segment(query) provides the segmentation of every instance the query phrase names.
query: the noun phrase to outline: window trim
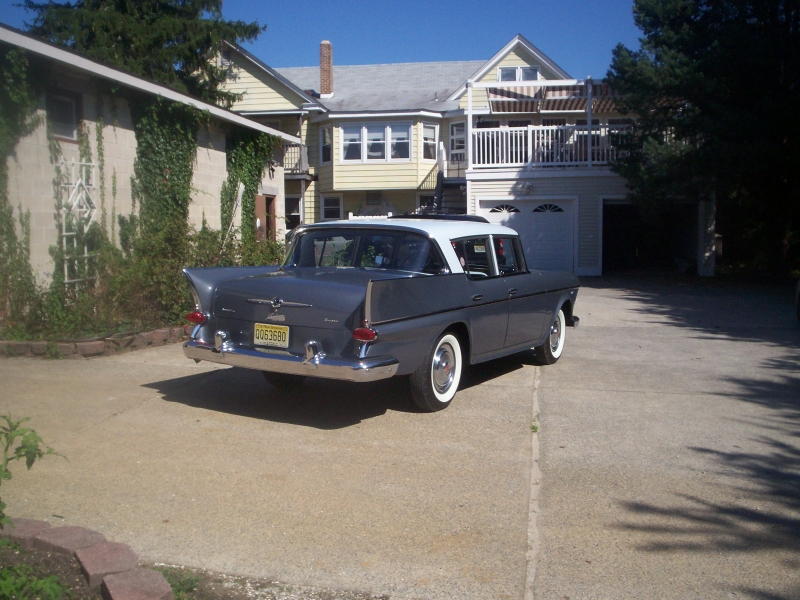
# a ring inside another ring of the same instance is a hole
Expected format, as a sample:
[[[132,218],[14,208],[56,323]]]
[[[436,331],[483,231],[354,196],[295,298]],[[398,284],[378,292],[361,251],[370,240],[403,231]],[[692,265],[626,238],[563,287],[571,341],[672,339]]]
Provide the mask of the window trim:
[[[414,123],[410,121],[377,121],[373,122],[350,123],[338,125],[342,141],[340,145],[339,162],[343,164],[366,164],[405,163],[412,162],[414,158],[413,146],[414,130]],[[384,126],[384,158],[376,159],[368,159],[368,143],[367,127]],[[357,159],[345,159],[344,127],[360,127],[360,135],[361,157]],[[406,129],[408,134],[408,158],[392,158],[392,132],[394,127]]]
[[[320,165],[327,165],[332,164],[333,154],[333,127],[329,125],[320,128],[319,141],[319,149]],[[326,130],[329,132],[330,140],[330,160],[326,161],[324,159],[324,133]]]
[[[439,131],[439,124],[431,122],[421,122],[420,149],[420,157],[422,162],[433,163],[437,161],[439,138],[440,140]],[[425,158],[425,128],[426,126],[434,128],[434,158]]]
[[[82,94],[60,89],[55,89],[48,92],[45,99],[45,118],[49,126],[50,120],[50,101],[54,98],[59,98],[69,100],[73,106],[73,112],[74,124],[72,136],[66,136],[53,132],[53,136],[58,140],[77,143],[78,141],[78,133],[80,129],[82,120]]]
[[[466,162],[467,156],[467,125],[466,120],[463,121],[454,121],[449,123],[448,130],[449,135],[448,140],[448,160],[452,162],[452,152],[463,153],[465,160],[457,162]],[[452,127],[457,125],[464,125],[464,135],[454,136]],[[457,139],[464,139],[464,149],[454,150],[453,147],[453,141]]]
[[[526,81],[538,81],[542,79],[541,74],[541,67],[538,65],[525,65],[519,66],[503,65],[497,67],[496,76],[496,80],[499,82],[503,82],[501,75],[501,69],[515,69],[515,78],[513,81],[519,82]],[[522,69],[525,68],[535,69],[538,77],[535,79],[522,79]],[[512,80],[507,80],[505,81],[509,82]]]
[[[343,194],[339,193],[327,194],[320,194],[320,222],[325,221],[329,221],[344,220]],[[325,199],[334,199],[338,200],[339,208],[339,217],[335,218],[325,218]]]

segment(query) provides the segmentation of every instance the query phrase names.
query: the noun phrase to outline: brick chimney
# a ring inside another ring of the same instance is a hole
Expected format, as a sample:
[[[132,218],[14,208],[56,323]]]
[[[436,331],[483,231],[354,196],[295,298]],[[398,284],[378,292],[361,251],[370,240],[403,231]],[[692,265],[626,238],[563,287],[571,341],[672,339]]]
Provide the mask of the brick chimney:
[[[333,96],[333,75],[332,52],[332,46],[330,41],[325,40],[320,43],[320,94],[321,98],[329,98]]]

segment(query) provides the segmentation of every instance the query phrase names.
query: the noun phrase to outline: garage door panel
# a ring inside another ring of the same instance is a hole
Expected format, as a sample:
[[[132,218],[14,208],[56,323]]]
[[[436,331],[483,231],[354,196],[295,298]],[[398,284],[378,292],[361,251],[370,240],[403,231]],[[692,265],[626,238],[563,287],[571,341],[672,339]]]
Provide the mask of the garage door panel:
[[[477,212],[492,223],[501,224],[515,229],[520,235],[529,268],[548,271],[574,271],[573,202],[553,200],[546,201],[522,200],[487,201],[482,200]]]

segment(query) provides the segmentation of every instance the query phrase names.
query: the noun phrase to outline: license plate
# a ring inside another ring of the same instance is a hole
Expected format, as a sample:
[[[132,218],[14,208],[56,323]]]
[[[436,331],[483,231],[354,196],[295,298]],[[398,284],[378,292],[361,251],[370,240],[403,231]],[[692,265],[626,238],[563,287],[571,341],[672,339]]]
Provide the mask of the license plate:
[[[254,334],[254,345],[268,346],[284,348],[288,348],[289,344],[289,326],[255,323]]]

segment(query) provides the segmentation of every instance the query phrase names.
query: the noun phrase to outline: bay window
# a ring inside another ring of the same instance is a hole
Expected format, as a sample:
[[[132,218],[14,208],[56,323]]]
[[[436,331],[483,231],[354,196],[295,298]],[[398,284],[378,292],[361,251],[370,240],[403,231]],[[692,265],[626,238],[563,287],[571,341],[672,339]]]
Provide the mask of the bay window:
[[[362,143],[361,139],[362,131],[362,126],[351,126],[342,126],[342,160],[361,160],[362,154],[361,149]]]
[[[341,161],[346,162],[366,162],[407,161],[411,159],[411,123],[368,123],[370,124],[345,125],[341,126],[342,140]]]

